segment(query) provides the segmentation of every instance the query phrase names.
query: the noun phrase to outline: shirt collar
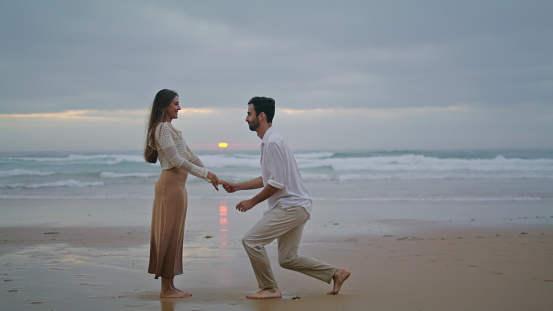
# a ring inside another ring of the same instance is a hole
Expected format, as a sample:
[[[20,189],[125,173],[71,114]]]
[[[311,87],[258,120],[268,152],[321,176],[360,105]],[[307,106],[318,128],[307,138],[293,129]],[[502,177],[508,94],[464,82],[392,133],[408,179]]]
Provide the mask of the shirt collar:
[[[268,140],[270,135],[274,132],[273,126],[272,126],[268,128],[264,135],[262,140],[262,144],[268,143],[267,142]]]

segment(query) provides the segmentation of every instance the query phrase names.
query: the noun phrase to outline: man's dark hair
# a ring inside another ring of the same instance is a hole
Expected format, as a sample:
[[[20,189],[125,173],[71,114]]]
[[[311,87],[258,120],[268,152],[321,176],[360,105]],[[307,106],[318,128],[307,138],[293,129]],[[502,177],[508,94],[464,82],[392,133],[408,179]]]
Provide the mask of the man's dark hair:
[[[264,112],[266,116],[267,120],[268,123],[271,124],[274,116],[275,114],[275,100],[271,98],[265,97],[254,97],[247,103],[253,105],[257,117],[262,112]]]

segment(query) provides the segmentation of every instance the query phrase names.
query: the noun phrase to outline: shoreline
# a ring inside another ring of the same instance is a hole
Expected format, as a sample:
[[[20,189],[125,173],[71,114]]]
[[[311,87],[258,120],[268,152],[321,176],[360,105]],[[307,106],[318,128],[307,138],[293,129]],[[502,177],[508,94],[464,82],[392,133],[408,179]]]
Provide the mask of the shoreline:
[[[245,295],[257,290],[254,275],[240,241],[242,234],[262,215],[263,207],[245,214],[232,210],[233,202],[194,200],[190,202],[185,234],[184,257],[184,274],[175,278],[176,286],[194,295],[189,299],[159,299],[159,281],[147,273],[149,238],[150,202],[121,200],[54,202],[35,201],[28,202],[0,200],[2,209],[17,209],[20,216],[34,216],[8,226],[4,223],[0,228],[0,264],[2,271],[0,298],[7,309],[28,310],[72,310],[76,304],[83,310],[307,310],[455,310],[547,310],[553,303],[553,270],[553,229],[551,216],[542,213],[543,206],[515,208],[499,204],[485,205],[494,212],[494,218],[479,205],[471,210],[471,204],[439,206],[444,214],[431,216],[438,206],[416,206],[404,203],[363,205],[351,204],[341,205],[338,214],[334,202],[316,202],[318,210],[306,227],[299,252],[351,270],[352,274],[338,296],[327,296],[330,285],[279,267],[276,258],[276,242],[267,246],[276,278],[284,295],[283,299],[263,301],[246,300]],[[467,214],[457,215],[457,209],[465,210]],[[358,213],[364,207],[368,215]]]

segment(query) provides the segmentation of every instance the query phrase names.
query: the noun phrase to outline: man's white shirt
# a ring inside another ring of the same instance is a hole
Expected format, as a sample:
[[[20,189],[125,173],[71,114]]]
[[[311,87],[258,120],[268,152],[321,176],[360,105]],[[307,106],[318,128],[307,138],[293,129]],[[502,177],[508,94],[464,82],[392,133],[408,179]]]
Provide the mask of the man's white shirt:
[[[268,206],[269,210],[276,207],[285,208],[293,206],[303,206],[310,215],[312,204],[309,193],[303,182],[301,175],[294,156],[290,148],[283,137],[271,126],[264,134],[261,145],[261,162],[263,185],[265,186],[268,184],[280,190],[268,199]]]

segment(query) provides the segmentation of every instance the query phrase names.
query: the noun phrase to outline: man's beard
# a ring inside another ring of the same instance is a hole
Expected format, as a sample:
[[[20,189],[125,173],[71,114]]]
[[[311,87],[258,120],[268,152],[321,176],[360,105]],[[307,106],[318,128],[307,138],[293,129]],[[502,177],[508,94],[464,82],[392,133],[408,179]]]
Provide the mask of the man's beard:
[[[259,121],[256,119],[257,120],[250,122],[252,123],[248,122],[249,128],[252,131],[256,131],[257,129],[260,125]]]

